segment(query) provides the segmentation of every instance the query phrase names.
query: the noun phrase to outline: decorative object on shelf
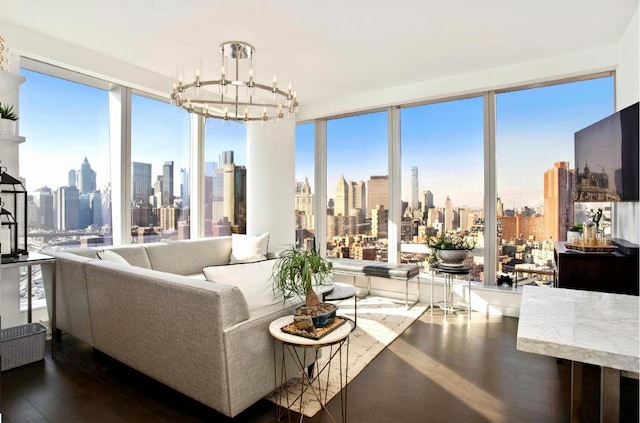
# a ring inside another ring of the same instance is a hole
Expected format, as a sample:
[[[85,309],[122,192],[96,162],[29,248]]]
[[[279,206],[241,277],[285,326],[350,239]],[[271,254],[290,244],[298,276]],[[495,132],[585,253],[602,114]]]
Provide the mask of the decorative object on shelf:
[[[0,71],[8,71],[9,67],[9,50],[7,46],[6,48],[5,41],[1,35],[0,37]]]
[[[295,310],[295,315],[306,316],[311,316],[314,328],[324,327],[332,322],[338,309],[333,303],[322,303],[313,288],[313,284],[323,284],[332,272],[332,264],[320,255],[314,247],[303,250],[296,250],[293,246],[279,254],[273,269],[272,277],[274,285],[274,289],[282,292],[285,301],[296,296],[301,297],[305,294],[305,305]],[[300,330],[305,330],[308,325],[308,319],[297,319]]]
[[[465,259],[467,258],[468,252],[475,248],[475,241],[460,233],[439,233],[438,235],[430,237],[427,242],[427,246],[431,249],[427,260],[430,265],[441,265],[450,267],[457,266],[462,266]]]
[[[27,208],[27,191],[19,180],[6,173],[6,167],[0,165],[0,233],[1,253],[2,261],[11,261],[16,259],[20,256],[27,253],[27,230],[26,226],[27,220],[26,216]]]
[[[17,114],[13,110],[13,106],[5,103],[5,104],[0,103],[0,133],[3,133],[11,135],[17,135],[16,122],[18,118]]]
[[[205,117],[242,122],[259,121],[266,123],[271,120],[278,120],[297,113],[298,103],[296,92],[292,88],[291,83],[286,91],[279,88],[277,82],[277,76],[274,75],[272,84],[260,84],[254,80],[253,57],[256,49],[248,43],[238,41],[223,42],[220,47],[222,65],[219,79],[202,80],[201,75],[201,69],[196,68],[194,82],[183,84],[182,76],[178,76],[178,80],[174,85],[171,95],[172,103],[188,111]],[[240,59],[248,59],[249,63],[246,71],[247,79],[243,80],[240,76]],[[226,58],[231,58],[235,66],[230,78],[227,65]],[[207,89],[217,87],[215,90]]]

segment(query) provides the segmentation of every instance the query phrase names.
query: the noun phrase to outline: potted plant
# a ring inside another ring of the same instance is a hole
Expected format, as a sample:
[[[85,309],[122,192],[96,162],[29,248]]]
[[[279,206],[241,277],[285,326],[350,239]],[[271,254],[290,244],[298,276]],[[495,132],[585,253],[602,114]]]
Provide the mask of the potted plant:
[[[4,104],[0,103],[0,133],[7,133],[11,135],[16,135],[16,122],[18,118],[16,114],[13,110],[13,106],[8,104]]]
[[[475,248],[475,241],[456,233],[440,233],[427,239],[427,245],[430,249],[430,254],[427,259],[430,266],[442,264],[450,266],[460,266],[466,258],[469,252]]]
[[[327,326],[334,319],[337,308],[334,304],[320,302],[318,295],[313,288],[313,284],[323,284],[331,274],[332,264],[320,255],[314,247],[303,250],[296,250],[293,246],[279,254],[274,265],[272,276],[275,290],[281,291],[285,301],[295,296],[301,297],[305,295],[305,306],[296,309],[296,314],[311,316],[315,327]]]
[[[566,240],[571,243],[572,241],[575,242],[581,239],[582,238],[583,224],[581,223],[573,223],[567,232],[566,236]]]

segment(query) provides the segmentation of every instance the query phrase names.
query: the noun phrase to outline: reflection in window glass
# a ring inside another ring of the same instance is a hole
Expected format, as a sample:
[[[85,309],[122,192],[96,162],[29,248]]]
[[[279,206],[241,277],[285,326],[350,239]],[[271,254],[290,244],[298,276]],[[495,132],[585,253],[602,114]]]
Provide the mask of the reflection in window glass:
[[[400,235],[402,244],[401,258],[402,262],[423,264],[425,256],[424,244],[429,237],[439,234],[456,234],[475,243],[476,248],[468,259],[469,264],[473,264],[472,276],[474,280],[482,280],[483,268],[484,227],[483,192],[484,163],[483,154],[483,103],[481,97],[466,99],[405,108],[401,109],[402,220]]]
[[[315,236],[315,219],[313,214],[315,199],[313,191],[314,183],[314,144],[315,124],[312,123],[296,125],[295,169],[296,187],[295,200],[296,248],[301,249],[305,249],[314,243]]]
[[[604,208],[604,218],[601,225],[605,231],[609,231],[611,212],[610,204],[573,203],[573,194],[575,173],[574,152],[574,133],[579,130],[613,113],[613,82],[611,77],[607,77],[497,94],[496,99],[496,144],[497,170],[498,267],[497,272],[500,283],[511,283],[518,276],[518,286],[525,284],[551,284],[553,275],[553,256],[554,242],[566,240],[566,234],[574,222],[583,222],[590,209]],[[539,273],[526,273],[522,269],[530,269]]]
[[[388,173],[388,147],[387,112],[385,111],[327,121],[327,256],[382,261],[388,261],[388,224],[389,210]]]
[[[131,165],[132,183],[131,215],[132,219],[131,235],[133,243],[141,243],[156,242],[165,239],[190,239],[190,186],[189,179],[190,118],[188,113],[167,103],[138,95],[132,95],[131,151],[132,161]]]
[[[227,122],[216,119],[207,119],[205,129],[205,191],[204,196],[205,210],[204,221],[206,237],[227,236],[233,233],[246,234],[246,178],[247,174],[246,159],[246,129],[244,124],[236,122]]]

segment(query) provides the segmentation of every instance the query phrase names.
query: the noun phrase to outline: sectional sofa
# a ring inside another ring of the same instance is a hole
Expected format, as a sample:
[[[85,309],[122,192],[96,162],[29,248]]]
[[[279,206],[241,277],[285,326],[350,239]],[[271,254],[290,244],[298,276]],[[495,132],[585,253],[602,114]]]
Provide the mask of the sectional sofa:
[[[301,300],[285,303],[272,291],[270,277],[273,260],[248,263],[229,264],[233,259],[232,237],[213,238],[102,248],[90,248],[46,253],[56,256],[55,266],[57,286],[57,328],[86,342],[98,350],[147,375],[231,417],[235,416],[275,389],[275,375],[282,375],[274,362],[274,344],[268,330],[269,322],[290,313]],[[51,302],[51,280],[55,265],[43,265],[43,273],[47,302]],[[203,268],[209,268],[210,281],[205,279]],[[289,363],[288,374],[294,374],[293,363]]]

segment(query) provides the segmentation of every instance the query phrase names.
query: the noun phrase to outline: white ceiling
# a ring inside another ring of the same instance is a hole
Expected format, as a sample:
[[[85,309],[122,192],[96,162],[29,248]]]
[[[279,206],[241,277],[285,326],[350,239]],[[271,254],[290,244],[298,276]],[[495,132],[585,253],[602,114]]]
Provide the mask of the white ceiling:
[[[201,60],[212,76],[219,71],[219,43],[231,40],[245,41],[255,46],[256,80],[269,85],[273,73],[277,72],[282,83],[292,80],[303,105],[388,88],[616,45],[638,6],[638,0],[398,0],[392,1],[364,0],[270,0],[266,1],[246,0],[0,0],[0,19],[166,76],[189,72]]]

